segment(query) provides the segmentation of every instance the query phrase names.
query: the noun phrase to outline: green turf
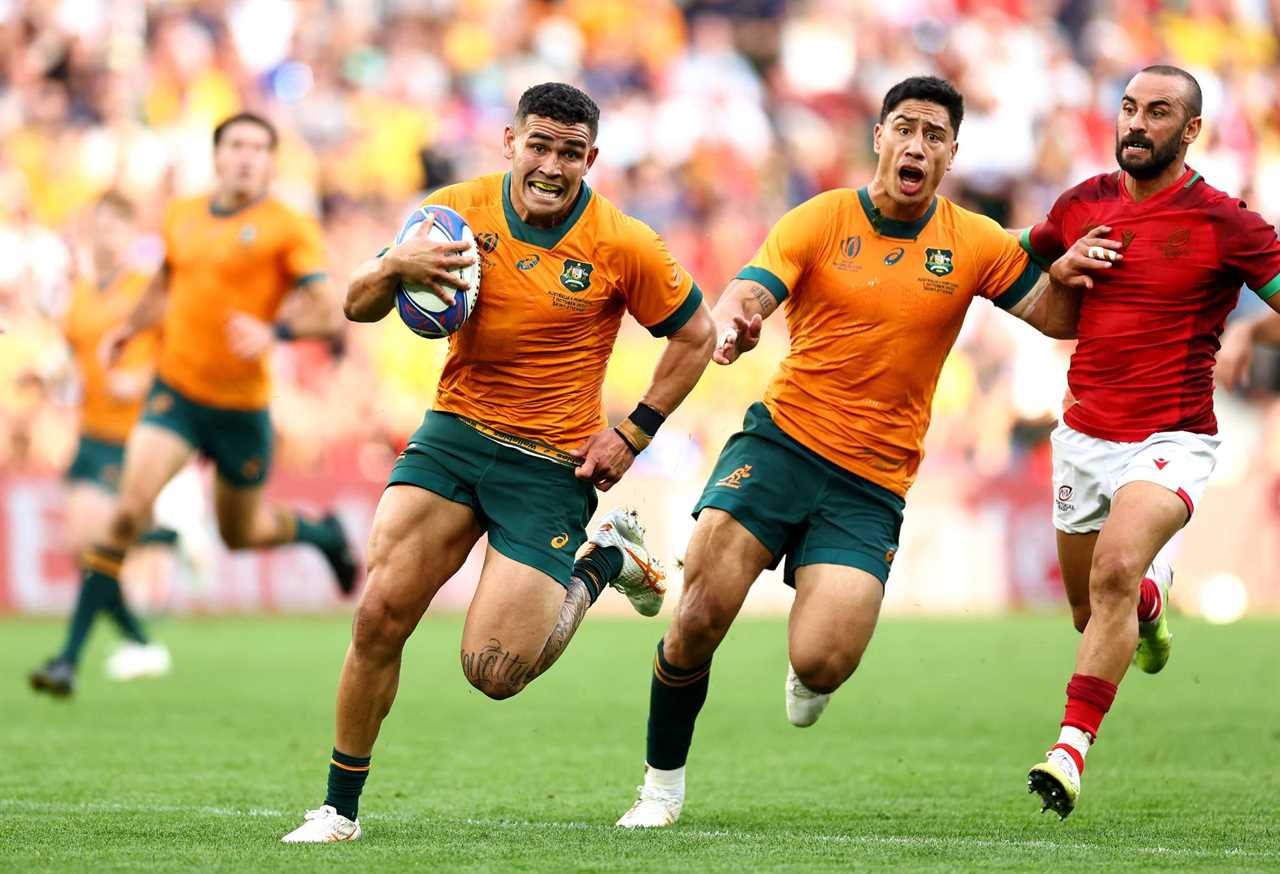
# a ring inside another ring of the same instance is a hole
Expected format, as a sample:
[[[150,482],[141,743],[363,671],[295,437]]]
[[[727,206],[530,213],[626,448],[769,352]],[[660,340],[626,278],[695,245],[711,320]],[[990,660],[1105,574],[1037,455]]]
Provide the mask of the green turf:
[[[492,703],[466,685],[457,667],[458,620],[429,620],[410,644],[398,699],[377,749],[362,811],[365,839],[353,845],[285,847],[276,841],[322,800],[336,676],[348,634],[345,619],[226,619],[160,623],[155,627],[174,652],[176,671],[169,678],[117,686],[101,677],[111,632],[99,628],[74,701],[55,701],[27,692],[22,673],[55,648],[62,630],[52,623],[0,622],[0,746],[0,870],[171,871],[185,870],[486,871],[1006,870],[1055,871],[1277,870],[1280,865],[1279,621],[1252,621],[1221,629],[1179,618],[1174,657],[1164,675],[1130,675],[1089,762],[1081,805],[1066,823],[1038,813],[1024,774],[1055,738],[1076,639],[1065,617],[968,621],[885,620],[861,670],[814,728],[801,731],[786,724],[782,704],[786,638],[781,621],[742,621],[719,654],[690,764],[688,805],[678,827],[660,832],[622,833],[610,825],[632,802],[641,767],[651,651],[665,622],[588,621],[556,669],[514,700]]]

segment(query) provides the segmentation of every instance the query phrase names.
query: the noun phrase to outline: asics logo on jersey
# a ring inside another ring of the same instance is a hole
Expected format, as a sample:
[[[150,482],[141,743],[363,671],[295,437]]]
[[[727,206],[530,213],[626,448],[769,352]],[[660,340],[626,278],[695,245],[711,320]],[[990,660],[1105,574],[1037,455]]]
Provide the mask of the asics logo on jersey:
[[[1163,470],[1165,466],[1169,463],[1167,459],[1159,458],[1152,460],[1158,470]]]
[[[517,268],[523,271],[527,271],[533,269],[540,261],[540,255],[534,254],[525,257],[516,262]]]
[[[740,488],[741,481],[751,476],[752,465],[744,465],[739,467],[724,477],[717,481],[716,486],[726,487],[736,489]]]
[[[577,293],[585,290],[589,287],[593,268],[592,264],[566,258],[560,279],[560,283],[569,291]]]
[[[563,548],[569,541],[568,533],[562,533],[550,539],[550,544],[553,548],[558,549]]]
[[[901,247],[897,247],[887,254],[884,259],[884,265],[891,266],[897,263],[902,258],[906,251]]]

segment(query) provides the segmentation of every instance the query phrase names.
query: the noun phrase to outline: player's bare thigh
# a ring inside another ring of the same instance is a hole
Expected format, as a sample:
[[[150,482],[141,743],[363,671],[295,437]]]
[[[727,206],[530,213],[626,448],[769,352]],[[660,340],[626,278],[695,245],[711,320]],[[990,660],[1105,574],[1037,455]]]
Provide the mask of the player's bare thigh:
[[[678,667],[695,667],[709,660],[738,613],[751,586],[772,560],[772,555],[765,545],[725,510],[707,507],[699,514],[685,557],[682,592],[673,621],[664,638],[663,649],[665,660]]]
[[[822,693],[834,691],[855,671],[873,635],[883,599],[884,585],[872,574],[857,568],[831,564],[814,564],[800,567],[796,572],[796,598],[790,613],[788,633],[790,662],[801,681],[811,690]]]
[[[1188,510],[1182,498],[1162,485],[1144,480],[1135,480],[1122,486],[1116,491],[1110,515],[1104,524],[1095,544],[1090,572],[1090,587],[1091,601],[1096,612],[1099,599],[1119,594],[1115,592],[1099,592],[1100,587],[1123,585],[1125,597],[1136,601],[1138,584],[1146,570],[1164,546],[1188,521]]]
[[[540,655],[559,618],[566,595],[566,588],[542,571],[516,561],[490,546],[487,550],[481,577],[467,613],[461,644],[462,669],[470,683],[493,699],[508,698],[520,691],[532,678]]]
[[[126,443],[124,463],[116,509],[111,523],[110,538],[119,546],[127,546],[141,536],[149,522],[154,502],[166,484],[176,476],[195,454],[195,449],[182,437],[171,430],[143,422],[134,427]]]
[[[1064,586],[1076,629],[1083,632],[1090,617],[1089,596],[1089,576],[1099,532],[1072,534],[1057,530],[1056,534],[1058,558]]]
[[[366,581],[353,624],[353,647],[362,653],[398,653],[439,589],[459,570],[482,533],[471,508],[416,486],[393,483],[383,493],[375,513],[368,544]]]

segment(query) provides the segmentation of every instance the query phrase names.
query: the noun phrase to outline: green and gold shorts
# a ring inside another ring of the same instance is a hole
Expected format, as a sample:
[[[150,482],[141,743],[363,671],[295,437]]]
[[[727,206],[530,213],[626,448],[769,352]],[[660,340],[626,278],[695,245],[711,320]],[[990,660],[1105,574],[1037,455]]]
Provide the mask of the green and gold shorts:
[[[213,462],[219,477],[234,487],[247,488],[261,485],[267,478],[272,460],[273,434],[268,410],[236,410],[213,407],[194,401],[157,378],[148,396],[141,421],[172,431]]]
[[[92,484],[111,494],[117,494],[123,466],[124,444],[104,441],[82,434],[79,441],[76,454],[65,475],[66,481]]]
[[[505,556],[547,574],[567,587],[577,550],[586,540],[586,527],[598,504],[595,489],[588,481],[578,479],[571,459],[550,447],[498,431],[449,413],[429,411],[391,471],[388,483],[414,485],[471,508],[488,535],[490,545]]]
[[[730,437],[693,512],[695,517],[708,506],[727,512],[762,543],[773,555],[772,569],[785,557],[784,580],[794,587],[796,568],[812,564],[833,564],[862,569],[885,583],[898,544],[905,503],[902,497],[824,459],[779,429],[762,403],[754,403],[745,415],[743,430]]]

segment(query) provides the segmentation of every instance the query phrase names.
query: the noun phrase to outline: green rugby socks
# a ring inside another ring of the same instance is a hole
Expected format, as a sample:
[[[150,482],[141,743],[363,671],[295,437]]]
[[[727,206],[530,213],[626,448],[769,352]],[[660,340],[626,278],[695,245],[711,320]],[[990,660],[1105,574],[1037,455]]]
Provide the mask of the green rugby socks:
[[[680,668],[670,664],[665,658],[663,644],[660,640],[654,662],[648,725],[646,763],[651,767],[664,770],[680,769],[685,766],[697,716],[706,700],[709,686],[710,661],[695,668]]]
[[[144,645],[147,639],[140,622],[125,603],[119,580],[124,558],[124,552],[103,546],[93,546],[82,557],[82,582],[76,605],[73,612],[66,642],[60,658],[73,664],[78,662],[97,613],[103,611],[109,614],[127,638]]]
[[[329,770],[327,792],[325,804],[331,806],[341,815],[354,822],[357,817],[359,799],[370,768],[371,757],[360,757],[350,756],[340,752],[335,747],[332,752]]]
[[[592,544],[575,563],[572,572],[572,577],[577,577],[587,589],[593,605],[606,586],[621,573],[623,566],[623,556],[621,550],[615,546],[602,547]]]

